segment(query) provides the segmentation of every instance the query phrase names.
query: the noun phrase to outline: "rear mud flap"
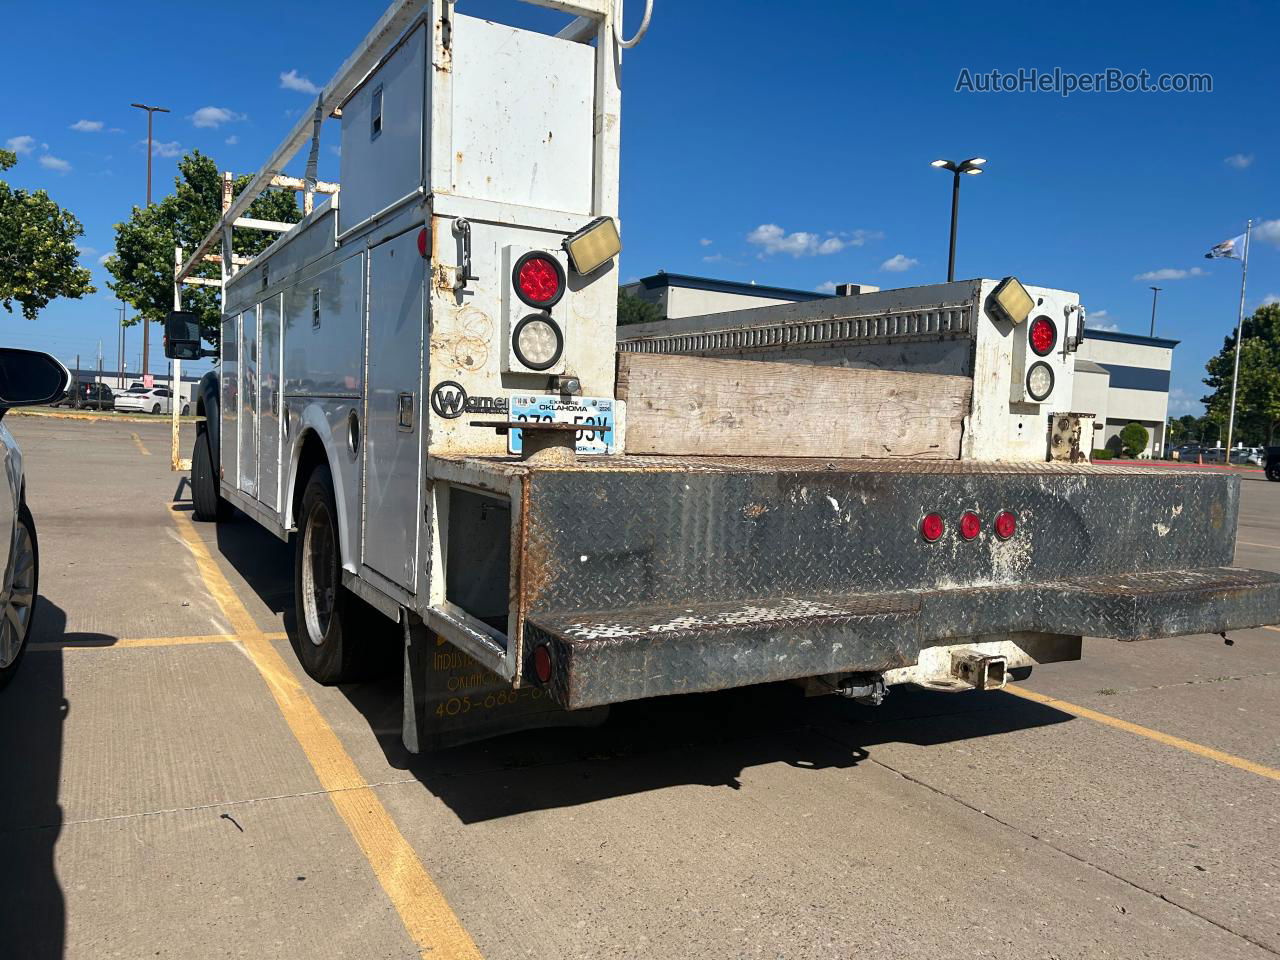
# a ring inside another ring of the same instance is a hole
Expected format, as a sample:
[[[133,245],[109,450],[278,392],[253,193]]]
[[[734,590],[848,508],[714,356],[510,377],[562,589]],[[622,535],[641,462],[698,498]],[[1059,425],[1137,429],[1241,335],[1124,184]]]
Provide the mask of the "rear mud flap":
[[[412,754],[433,751],[522,730],[561,726],[592,726],[603,722],[608,716],[608,706],[570,712],[556,702],[547,690],[528,687],[513,689],[510,681],[501,678],[414,619],[402,617],[404,644],[404,695],[402,740]]]

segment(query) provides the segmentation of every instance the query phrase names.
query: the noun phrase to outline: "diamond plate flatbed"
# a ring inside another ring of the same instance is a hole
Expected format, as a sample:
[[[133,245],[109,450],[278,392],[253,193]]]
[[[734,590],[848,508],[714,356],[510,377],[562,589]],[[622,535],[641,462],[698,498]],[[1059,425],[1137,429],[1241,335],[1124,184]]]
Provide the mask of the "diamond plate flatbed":
[[[1213,472],[1085,464],[767,458],[619,456],[583,457],[563,466],[487,457],[432,458],[432,476],[506,490],[516,499],[512,582],[518,683],[533,683],[532,651],[543,644],[553,653],[552,693],[571,709],[628,699],[841,672],[879,671],[914,664],[924,647],[1017,631],[1139,639],[1237,629],[1280,621],[1280,576],[1232,568],[1240,478]],[[948,525],[942,540],[927,544],[918,531],[927,512],[940,512]],[[993,536],[991,522],[1002,509],[1016,513],[1019,529],[1008,541]],[[959,516],[968,509],[984,520],[979,538],[965,542],[956,531]]]

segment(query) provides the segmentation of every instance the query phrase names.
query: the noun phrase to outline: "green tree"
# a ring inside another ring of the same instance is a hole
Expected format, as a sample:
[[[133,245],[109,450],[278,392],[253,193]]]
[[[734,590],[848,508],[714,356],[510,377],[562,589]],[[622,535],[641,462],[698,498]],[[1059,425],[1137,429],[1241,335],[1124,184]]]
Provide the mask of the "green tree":
[[[134,207],[129,220],[116,225],[115,253],[104,264],[113,279],[109,285],[118,298],[132,305],[144,321],[161,322],[173,306],[174,248],[179,245],[187,257],[215,225],[221,216],[222,177],[214,160],[196,150],[179,160],[174,192],[148,207]],[[216,287],[186,286],[183,290],[183,308],[200,314],[204,338],[216,345],[220,329],[220,292]],[[302,217],[293,192],[268,190],[253,201],[245,216],[260,219],[294,223]],[[276,234],[242,228],[234,232],[234,253],[253,257],[277,238]],[[194,270],[194,275],[216,279],[221,273],[217,263],[205,263]],[[232,188],[238,195],[252,179],[249,174],[236,178]],[[220,243],[211,252],[221,254]]]
[[[624,325],[650,322],[665,319],[662,311],[657,305],[638,297],[626,293],[619,287],[617,310],[617,325]]]
[[[1137,457],[1146,449],[1150,436],[1148,431],[1142,424],[1131,422],[1122,429],[1120,436],[1120,441],[1126,454],[1131,457]]]
[[[1184,441],[1194,441],[1200,439],[1199,418],[1191,414],[1186,414],[1178,419]]]
[[[55,297],[78,299],[94,291],[89,270],[79,266],[76,239],[83,235],[83,227],[75,216],[58,206],[43,189],[33,192],[12,189],[7,182],[0,180],[0,302],[10,314],[16,300],[24,317],[32,320]],[[0,172],[17,164],[17,155],[12,151],[0,150]]]
[[[1231,441],[1273,444],[1280,421],[1280,305],[1270,304],[1258,308],[1244,323],[1236,406],[1235,432]],[[1220,426],[1218,436],[1225,438],[1231,398],[1236,337],[1233,331],[1224,341],[1223,349],[1207,362],[1204,383],[1214,391],[1204,398],[1208,418]]]

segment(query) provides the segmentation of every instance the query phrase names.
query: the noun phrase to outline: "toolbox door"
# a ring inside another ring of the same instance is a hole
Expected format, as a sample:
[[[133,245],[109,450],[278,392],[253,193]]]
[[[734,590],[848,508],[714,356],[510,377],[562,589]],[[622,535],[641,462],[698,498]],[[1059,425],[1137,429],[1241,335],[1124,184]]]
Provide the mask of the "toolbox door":
[[[259,343],[258,308],[254,307],[241,315],[240,332],[241,345],[239,371],[240,382],[239,387],[239,489],[248,495],[256,497],[258,488],[258,438],[258,347]]]
[[[417,248],[417,228],[371,248],[369,261],[366,327],[366,383],[363,503],[363,563],[375,572],[413,593],[418,549],[421,432],[420,387],[425,269]]]
[[[258,466],[259,498],[263,504],[273,509],[278,509],[279,491],[279,463],[281,435],[280,415],[282,364],[281,337],[281,309],[282,295],[275,295],[264,301],[260,308],[260,341],[258,379],[259,462]]]

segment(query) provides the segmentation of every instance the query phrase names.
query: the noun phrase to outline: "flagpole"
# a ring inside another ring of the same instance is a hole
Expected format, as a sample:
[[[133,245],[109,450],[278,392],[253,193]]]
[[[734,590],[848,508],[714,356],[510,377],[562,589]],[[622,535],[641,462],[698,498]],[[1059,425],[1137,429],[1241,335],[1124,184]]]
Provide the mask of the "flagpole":
[[[1233,376],[1225,459],[1226,464],[1230,466],[1235,412],[1241,347],[1242,343],[1242,329],[1245,305],[1248,257],[1249,251],[1252,219],[1247,224],[1242,262],[1242,277],[1235,351]]]

